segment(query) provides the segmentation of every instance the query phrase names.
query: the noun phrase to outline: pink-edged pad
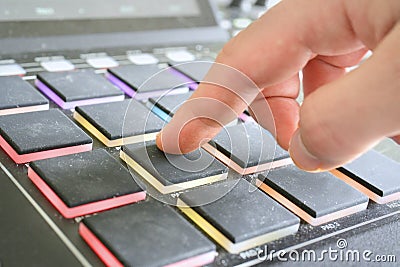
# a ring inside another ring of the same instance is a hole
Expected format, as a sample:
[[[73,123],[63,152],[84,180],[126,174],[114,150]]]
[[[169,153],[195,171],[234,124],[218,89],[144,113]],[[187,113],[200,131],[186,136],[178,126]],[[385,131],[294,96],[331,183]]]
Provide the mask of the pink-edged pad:
[[[96,236],[91,232],[89,228],[82,223],[80,223],[79,228],[79,233],[81,236],[99,257],[107,266],[118,267],[123,266],[122,264]],[[213,251],[206,253],[186,259],[181,261],[166,265],[163,267],[177,267],[198,266],[202,266],[213,262],[215,258],[216,253]]]
[[[255,120],[253,119],[254,118],[244,113],[242,113],[239,115],[239,119],[240,119],[244,122],[255,122]]]
[[[1,135],[0,138],[0,145],[5,152],[9,155],[14,162],[18,164],[22,164],[37,160],[56,157],[88,151],[92,150],[92,143],[88,144],[81,145],[62,148],[54,149],[43,151],[25,154],[18,154],[8,143]]]
[[[115,257],[91,231],[82,223],[80,223],[79,228],[79,233],[81,236],[89,246],[107,266],[118,267],[123,267],[122,263]]]
[[[43,105],[36,105],[24,107],[13,108],[0,110],[0,116],[6,115],[23,113],[30,112],[46,110],[50,109],[49,108],[49,104],[45,104]]]
[[[112,198],[94,202],[70,208],[61,200],[58,196],[42,179],[33,169],[29,168],[28,171],[28,176],[30,179],[38,188],[42,193],[62,215],[66,218],[72,218],[89,214],[125,205],[137,202],[146,199],[146,192],[144,191],[122,196]]]

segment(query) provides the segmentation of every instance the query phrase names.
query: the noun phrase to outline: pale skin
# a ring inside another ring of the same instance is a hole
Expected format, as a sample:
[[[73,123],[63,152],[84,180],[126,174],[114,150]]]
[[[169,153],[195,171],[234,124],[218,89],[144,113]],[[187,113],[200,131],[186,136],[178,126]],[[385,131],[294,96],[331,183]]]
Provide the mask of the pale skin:
[[[230,107],[236,114],[240,114],[247,106],[240,96],[245,93],[247,98],[254,99],[250,106],[256,111],[261,107],[260,103],[267,100],[273,116],[258,118],[259,123],[274,134],[278,142],[283,148],[288,149],[296,165],[307,171],[320,171],[335,168],[353,159],[370,148],[383,138],[389,137],[400,143],[400,0],[284,0],[226,44],[215,61],[230,66],[244,73],[263,91],[260,95],[258,90],[246,90],[231,92],[215,85],[201,84],[190,99],[206,97],[220,101]],[[175,154],[190,152],[215,136],[221,130],[221,125],[213,120],[205,118],[194,119],[188,122],[182,114],[187,113],[193,106],[184,104],[157,138],[157,146],[166,152]],[[295,102],[299,92],[299,71],[303,72],[304,103],[300,106]],[[358,64],[368,50],[373,51],[373,55],[354,71],[346,74],[346,68]],[[216,118],[225,116],[222,110],[214,110]]]

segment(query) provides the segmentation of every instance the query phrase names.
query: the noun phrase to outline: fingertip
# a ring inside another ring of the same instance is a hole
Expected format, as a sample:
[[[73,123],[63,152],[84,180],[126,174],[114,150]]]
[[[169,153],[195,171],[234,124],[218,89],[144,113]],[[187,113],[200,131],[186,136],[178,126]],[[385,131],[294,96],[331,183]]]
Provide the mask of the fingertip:
[[[179,131],[177,131],[174,127],[169,124],[167,124],[156,136],[155,140],[157,148],[166,153],[171,154],[182,154],[180,147],[179,138]]]
[[[159,149],[162,151],[164,151],[163,144],[162,145],[162,140],[161,136],[162,132],[161,130],[156,136],[156,140],[154,141],[156,141],[156,145],[158,148]]]
[[[282,138],[279,136],[276,137],[277,142],[281,148],[282,148],[288,151],[290,146],[289,143],[290,145],[290,138],[286,138],[284,137]]]
[[[308,151],[302,140],[301,134],[298,128],[293,135],[290,141],[289,149],[289,153],[295,165],[299,168],[306,171],[311,172],[320,172],[329,170],[333,168],[333,166],[329,164],[323,162]]]
[[[204,120],[200,119],[196,119],[187,123],[181,127],[177,127],[172,121],[156,135],[155,141],[158,148],[166,153],[171,154],[186,154],[198,149],[203,145],[211,140],[212,137],[216,135],[219,131],[221,127],[216,124],[213,126],[209,123],[205,125]]]

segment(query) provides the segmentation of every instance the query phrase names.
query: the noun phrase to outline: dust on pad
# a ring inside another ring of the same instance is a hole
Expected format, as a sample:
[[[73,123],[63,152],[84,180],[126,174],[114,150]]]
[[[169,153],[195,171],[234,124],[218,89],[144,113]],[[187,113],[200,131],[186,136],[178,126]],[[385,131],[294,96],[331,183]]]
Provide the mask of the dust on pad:
[[[177,71],[177,74],[181,73],[189,78],[193,81],[193,84],[189,85],[189,87],[194,91],[197,87],[199,82],[203,81],[206,75],[211,67],[213,63],[213,59],[203,59],[199,61],[180,63],[177,64],[173,62],[168,63]]]
[[[162,194],[166,194],[206,184],[225,179],[227,176],[228,168],[205,152],[200,149],[185,155],[178,155],[166,154],[162,151],[158,149],[154,141],[149,141],[145,143],[138,143],[122,147],[120,156],[129,166]]]
[[[259,174],[258,182],[258,186],[277,201],[304,220],[312,225],[319,225],[366,209],[368,204],[368,198],[329,172],[313,173],[307,172],[299,169],[292,165],[271,170],[267,173]]]
[[[240,123],[234,126],[225,127],[219,134],[202,147],[225,164],[240,174],[248,174],[282,166],[293,163],[288,153],[279,146],[272,135],[256,123]]]
[[[17,163],[26,163],[31,161],[87,151],[92,150],[92,139],[81,129],[75,124],[64,114],[60,110],[54,109],[49,110],[0,116],[0,144],[3,150]]]
[[[66,218],[72,218],[136,202],[145,199],[146,195],[145,191],[137,184],[129,171],[118,161],[103,149],[98,149],[92,151],[37,161],[31,162],[28,171],[28,175],[31,180],[59,212]]]
[[[107,79],[117,86],[129,96],[140,100],[167,94],[179,94],[188,92],[189,90],[187,86],[188,80],[180,75],[176,75],[175,71],[171,68],[160,69],[156,64],[152,64],[148,65],[127,65],[109,69],[106,75]]]
[[[124,144],[128,144],[155,139],[157,133],[162,129],[164,122],[141,103],[131,99],[118,102],[106,103],[76,107],[74,115],[74,119],[78,122],[105,145],[111,147],[120,146]]]
[[[400,199],[400,164],[376,151],[370,150],[353,161],[337,169],[333,173],[347,183],[365,194],[374,201],[381,204]]]
[[[49,109],[49,101],[42,95],[32,86],[28,82],[24,81],[21,77],[15,76],[10,76],[6,77],[0,77],[0,115],[4,115],[20,113],[36,111]]]
[[[142,202],[107,211],[98,215],[83,219],[82,223],[79,226],[79,233],[92,249],[107,266],[144,266],[148,267],[169,266],[177,267],[196,266],[202,266],[213,262],[216,255],[216,246],[204,236],[179,214],[170,207],[152,200],[150,201]]]
[[[189,99],[192,94],[192,92],[187,93],[178,95],[169,95],[151,98],[149,99],[148,106],[157,115],[167,121],[166,116],[169,118],[173,116],[174,114],[184,102],[188,99]]]
[[[59,106],[64,109],[73,109],[75,106],[109,102],[120,101],[124,100],[124,93],[107,81],[103,76],[96,74],[91,70],[78,70],[80,71],[58,72],[45,72],[38,74],[35,84],[39,90],[40,90]]]
[[[229,252],[236,254],[241,252],[297,232],[300,220],[288,210],[244,179],[231,180],[202,187],[180,195],[178,202],[179,208],[196,224],[202,229],[219,244]],[[218,199],[209,203],[206,200]]]

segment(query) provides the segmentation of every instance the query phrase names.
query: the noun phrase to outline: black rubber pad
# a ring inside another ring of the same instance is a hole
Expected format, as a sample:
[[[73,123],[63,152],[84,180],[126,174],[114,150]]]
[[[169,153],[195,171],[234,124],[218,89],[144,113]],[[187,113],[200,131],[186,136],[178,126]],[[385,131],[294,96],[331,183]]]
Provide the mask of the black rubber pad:
[[[30,166],[40,177],[63,201],[69,207],[74,207],[89,203],[144,191],[137,184],[129,171],[118,161],[103,149],[98,149],[92,151],[31,162]]]
[[[32,86],[21,78],[17,76],[10,76],[8,77],[0,77],[0,109],[8,109],[39,105],[45,105],[50,102],[43,96]]]
[[[142,202],[105,212],[101,214],[84,219],[83,222],[97,237],[115,256],[124,266],[142,266],[151,267],[162,266],[173,263],[202,254],[215,251],[215,245],[204,236],[188,222],[171,208],[153,201]]]
[[[164,112],[170,115],[171,116],[175,115],[174,114],[178,109],[192,94],[192,92],[187,93],[175,95],[169,95],[151,98],[150,97],[149,102],[153,104]]]
[[[91,70],[78,70],[80,71],[60,72],[46,72],[40,73],[37,77],[39,80],[57,94],[64,102],[68,102],[89,99],[124,95],[124,93],[109,82],[101,75],[96,74]]]
[[[141,135],[146,133],[159,132],[165,123],[141,103],[132,99],[119,102],[115,102],[77,107],[75,109],[78,113],[99,130],[106,137],[111,140],[118,139],[123,137]]]
[[[266,174],[260,174],[259,179],[292,202],[310,215],[315,218],[361,204],[368,202],[368,198],[361,193],[330,173],[329,172],[311,173],[303,171],[292,165],[272,170]]]
[[[25,154],[42,151],[54,149],[87,144],[91,144],[92,140],[86,133],[70,120],[67,116],[57,109],[53,109],[51,110],[41,111],[18,114],[8,115],[0,117],[0,134],[18,154]]]
[[[172,185],[195,180],[212,176],[227,173],[228,169],[220,162],[212,157],[206,152],[200,149],[185,155],[173,155],[169,154],[167,158],[164,152],[158,149],[154,141],[150,141],[145,143],[140,143],[124,146],[123,151],[165,186]]]
[[[279,146],[271,134],[270,134],[264,129],[256,123],[243,123],[225,128],[209,143],[214,146],[227,157],[231,159],[243,168],[251,167],[281,159],[288,158],[289,154]]]
[[[174,70],[175,69],[189,77],[194,81],[199,82],[203,81],[204,78],[207,73],[212,65],[213,61],[213,60],[202,59],[204,60],[202,61],[189,62],[187,63],[175,64],[172,62],[169,64],[173,66]]]
[[[179,76],[175,74],[169,69],[165,69],[163,70],[159,69],[157,65],[127,65],[109,69],[107,71],[122,81],[136,91],[145,92],[161,90],[165,90],[172,89],[178,87],[185,86],[186,80]]]
[[[231,180],[202,187],[180,195],[180,199],[188,205],[234,243],[240,242],[298,224],[300,220],[285,208],[244,179],[238,180]],[[212,200],[218,199],[208,204],[207,200]],[[230,189],[228,193],[225,192]]]
[[[400,164],[397,162],[373,150],[370,150],[352,162],[347,164],[340,168],[337,169],[379,196],[383,197],[400,191]]]

